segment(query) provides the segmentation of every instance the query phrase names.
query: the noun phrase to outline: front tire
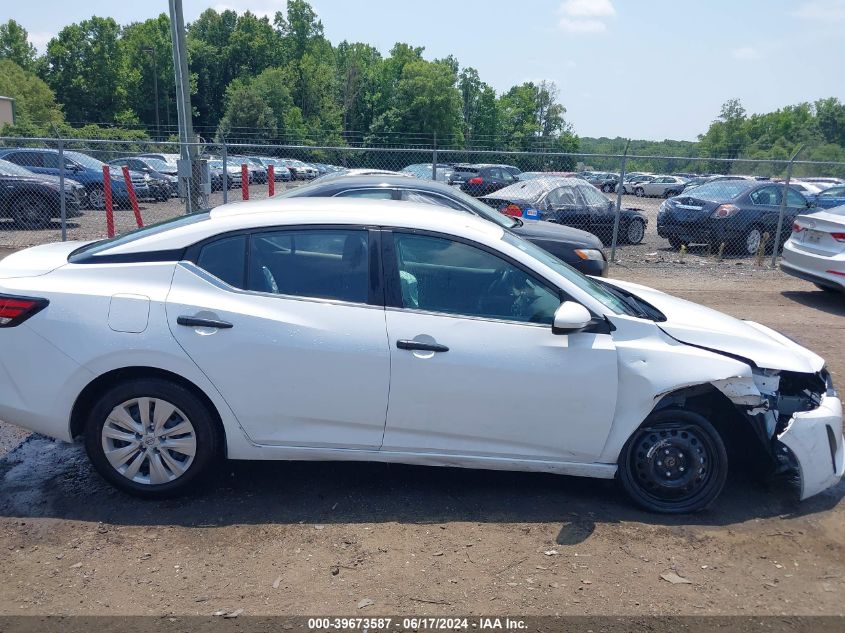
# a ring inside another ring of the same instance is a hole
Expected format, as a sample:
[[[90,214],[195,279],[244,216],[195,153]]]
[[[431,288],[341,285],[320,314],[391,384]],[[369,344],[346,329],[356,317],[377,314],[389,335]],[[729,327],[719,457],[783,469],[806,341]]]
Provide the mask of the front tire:
[[[645,193],[644,194],[644,189],[640,187],[636,187],[634,192],[636,196],[641,198],[644,197]]]
[[[670,514],[694,513],[705,509],[716,500],[725,485],[728,469],[728,458],[723,440],[712,424],[699,414],[677,409],[654,412],[640,428],[631,436],[620,454],[618,477],[623,489],[636,504],[649,511]]]
[[[11,216],[17,228],[25,230],[31,230],[42,229],[48,226],[51,221],[51,214],[48,206],[45,200],[38,196],[32,196],[28,197],[21,197],[14,201],[11,206]]]
[[[85,429],[85,447],[93,466],[110,483],[124,492],[147,499],[167,498],[183,494],[192,488],[207,472],[221,452],[222,439],[209,409],[197,396],[183,386],[157,378],[121,382],[104,393],[92,408]]]

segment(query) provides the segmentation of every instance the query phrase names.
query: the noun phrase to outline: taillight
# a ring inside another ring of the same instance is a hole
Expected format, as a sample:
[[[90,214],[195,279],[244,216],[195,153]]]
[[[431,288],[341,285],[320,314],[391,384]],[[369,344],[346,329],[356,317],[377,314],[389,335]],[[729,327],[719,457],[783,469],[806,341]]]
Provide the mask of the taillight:
[[[50,303],[46,299],[0,295],[0,327],[13,327],[23,322],[46,307]]]
[[[711,215],[711,219],[723,219],[731,217],[737,214],[740,210],[737,206],[730,204],[722,204],[717,207]]]
[[[794,223],[792,227],[792,231],[796,233],[799,233],[804,230],[804,227],[797,223]]]
[[[514,217],[522,217],[522,208],[515,204],[510,204],[505,207],[501,209],[501,213],[507,216]]]
[[[830,234],[836,241],[841,242],[845,242],[845,232],[834,232]]]
[[[467,181],[468,184],[473,185],[479,185],[483,184],[483,179],[480,177],[474,177]]]

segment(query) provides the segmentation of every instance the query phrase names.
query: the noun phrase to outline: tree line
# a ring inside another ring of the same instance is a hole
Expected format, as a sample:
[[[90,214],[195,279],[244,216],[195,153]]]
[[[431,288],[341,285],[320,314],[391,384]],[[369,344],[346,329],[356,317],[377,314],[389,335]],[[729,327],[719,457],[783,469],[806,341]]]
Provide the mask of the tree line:
[[[194,127],[203,139],[315,145],[419,146],[459,149],[478,150],[621,153],[625,139],[576,137],[554,82],[525,82],[498,94],[472,67],[462,66],[456,58],[425,59],[424,48],[397,42],[386,56],[368,43],[343,41],[333,45],[325,36],[322,22],[306,0],[288,0],[286,10],[270,18],[227,10],[208,9],[186,27]],[[16,98],[17,124],[1,131],[8,135],[51,135],[57,130],[70,137],[176,139],[176,110],[169,17],[163,15],[123,26],[110,17],[95,17],[63,27],[39,56],[24,28],[12,20],[0,25],[0,94]],[[845,161],[845,106],[836,97],[786,107],[771,113],[748,115],[738,100],[729,100],[697,141],[631,141],[630,154],[674,156],[673,162],[640,159],[628,167],[656,171],[742,171],[741,165],[691,159],[719,158],[788,159],[801,146],[803,160]],[[583,161],[599,168],[619,169],[616,161],[584,156]]]

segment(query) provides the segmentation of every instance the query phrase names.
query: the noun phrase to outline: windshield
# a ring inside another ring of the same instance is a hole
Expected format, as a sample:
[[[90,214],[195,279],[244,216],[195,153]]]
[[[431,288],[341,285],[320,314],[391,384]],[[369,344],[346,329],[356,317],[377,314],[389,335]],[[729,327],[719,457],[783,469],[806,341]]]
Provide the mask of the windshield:
[[[145,158],[144,161],[146,165],[156,171],[162,171],[168,169],[168,164],[164,161],[159,159],[151,158]]]
[[[89,169],[101,170],[105,163],[85,154],[73,151],[65,151],[64,155],[77,163]]]
[[[744,180],[721,180],[707,183],[700,185],[695,188],[695,197],[712,200],[733,199],[745,193],[749,188],[748,182]]]
[[[25,168],[5,160],[0,159],[0,174],[4,175],[19,176],[34,176],[34,173]]]
[[[73,251],[67,260],[72,263],[83,255],[88,256],[95,255],[105,250],[122,245],[175,228],[205,220],[210,219],[210,212],[201,212],[172,218],[131,231],[116,237],[101,240],[87,244]]]
[[[634,316],[642,316],[641,312],[637,311],[618,294],[611,291],[608,287],[593,279],[584,275],[570,266],[539,247],[510,233],[505,232],[502,239],[508,244],[515,247],[549,267],[595,299],[615,314],[624,314]]]

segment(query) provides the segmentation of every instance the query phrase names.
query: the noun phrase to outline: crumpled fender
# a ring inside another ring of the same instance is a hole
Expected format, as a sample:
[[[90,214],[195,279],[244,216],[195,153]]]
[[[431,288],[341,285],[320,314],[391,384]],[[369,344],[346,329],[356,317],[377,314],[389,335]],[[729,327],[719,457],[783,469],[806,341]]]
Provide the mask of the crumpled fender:
[[[735,402],[752,406],[761,403],[761,395],[755,384],[751,367],[747,364],[730,357],[679,342],[668,335],[654,324],[622,315],[609,317],[616,329],[613,334],[618,356],[619,388],[613,424],[599,461],[606,463],[615,463],[626,441],[652,411],[660,398],[669,393],[687,387],[706,384],[712,384]]]

